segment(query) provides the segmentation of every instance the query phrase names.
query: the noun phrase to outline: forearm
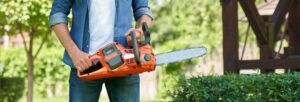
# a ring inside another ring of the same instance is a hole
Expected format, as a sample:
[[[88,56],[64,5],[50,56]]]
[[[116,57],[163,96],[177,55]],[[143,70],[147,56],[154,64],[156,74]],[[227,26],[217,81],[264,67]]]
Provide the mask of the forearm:
[[[152,24],[152,18],[147,15],[142,15],[144,16],[141,16],[138,20],[136,24],[136,28],[141,28],[143,23],[146,22],[149,28]]]
[[[72,54],[76,53],[77,52],[74,52],[79,50],[79,49],[72,39],[69,32],[68,27],[65,23],[61,23],[54,25],[52,28],[59,40],[63,46],[71,56]]]

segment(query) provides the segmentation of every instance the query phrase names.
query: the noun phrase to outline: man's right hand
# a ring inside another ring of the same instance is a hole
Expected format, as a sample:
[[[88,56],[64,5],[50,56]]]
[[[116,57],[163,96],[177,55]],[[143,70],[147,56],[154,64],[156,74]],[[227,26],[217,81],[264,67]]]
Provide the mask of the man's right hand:
[[[75,51],[71,53],[70,52],[70,56],[74,65],[77,70],[81,72],[87,69],[92,66],[92,62],[89,58],[89,54],[86,53],[80,50],[77,50]]]
[[[81,72],[87,69],[91,66],[92,66],[92,62],[89,58],[89,55],[86,53],[80,50],[74,42],[71,37],[69,32],[67,24],[61,23],[60,23],[53,26],[52,27],[52,28],[54,31],[59,40],[67,51],[71,58],[74,65],[77,70]]]

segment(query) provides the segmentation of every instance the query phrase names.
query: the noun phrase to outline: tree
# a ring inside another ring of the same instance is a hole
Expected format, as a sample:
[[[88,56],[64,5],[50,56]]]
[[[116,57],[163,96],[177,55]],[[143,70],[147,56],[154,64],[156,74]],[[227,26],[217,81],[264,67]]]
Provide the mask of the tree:
[[[28,102],[32,102],[33,91],[33,87],[34,73],[33,74],[34,66],[34,62],[35,60],[42,48],[47,39],[48,35],[50,34],[50,30],[48,24],[48,17],[50,10],[52,1],[50,0],[1,0],[0,3],[0,34],[4,34],[4,33],[12,35],[15,34],[21,34],[21,35],[23,39],[24,50],[27,56],[28,76],[28,85],[27,100]],[[35,41],[34,40],[38,37],[42,37],[42,43],[34,43]],[[27,32],[29,36],[29,40],[27,41],[26,42],[24,33]],[[6,25],[10,27],[10,29],[4,29]],[[38,45],[38,48],[34,48],[33,45]]]

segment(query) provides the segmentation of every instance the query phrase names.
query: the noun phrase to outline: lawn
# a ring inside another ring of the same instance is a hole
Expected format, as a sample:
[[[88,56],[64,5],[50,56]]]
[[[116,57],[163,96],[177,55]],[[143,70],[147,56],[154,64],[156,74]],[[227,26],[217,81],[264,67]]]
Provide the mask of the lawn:
[[[68,102],[68,96],[64,96],[66,97],[59,97],[45,98],[34,98],[33,101],[36,102]],[[104,96],[100,97],[100,98],[99,102],[109,102],[109,101],[108,97],[102,97]],[[24,97],[18,102],[26,102],[26,97]]]
[[[68,102],[68,96],[64,96],[66,97],[59,97],[45,98],[34,98],[33,101],[36,102]],[[143,97],[141,101],[144,102],[165,102],[168,100],[161,99],[153,100],[143,99]],[[99,102],[109,102],[109,101],[108,97],[102,96],[101,95]],[[18,102],[26,102],[26,97],[24,97]]]

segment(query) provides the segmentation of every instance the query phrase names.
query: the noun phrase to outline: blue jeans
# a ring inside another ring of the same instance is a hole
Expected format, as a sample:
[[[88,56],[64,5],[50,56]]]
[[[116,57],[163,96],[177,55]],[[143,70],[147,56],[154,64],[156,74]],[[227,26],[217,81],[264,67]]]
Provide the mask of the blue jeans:
[[[124,77],[117,77],[101,79],[88,81],[79,79],[76,72],[76,69],[72,68],[71,68],[69,84],[69,90],[70,88],[69,95],[69,101],[72,102],[98,102],[101,90],[102,90],[102,84],[105,83],[110,102],[138,102],[140,101],[139,88],[139,82],[140,82],[138,74],[132,75],[128,75]]]

